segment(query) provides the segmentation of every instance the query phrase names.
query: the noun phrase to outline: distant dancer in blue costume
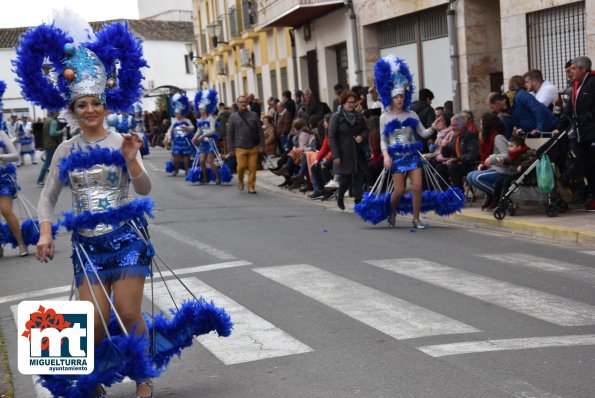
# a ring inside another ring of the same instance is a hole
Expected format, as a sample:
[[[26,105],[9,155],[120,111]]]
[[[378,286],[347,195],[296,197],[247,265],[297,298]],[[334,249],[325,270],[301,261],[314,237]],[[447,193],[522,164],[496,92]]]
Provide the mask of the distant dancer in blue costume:
[[[19,154],[8,135],[4,131],[0,130],[0,212],[8,225],[19,246],[19,256],[28,256],[28,251],[23,239],[19,221],[13,210],[13,200],[16,196],[18,189],[16,174],[16,167],[12,162],[17,162],[19,159]],[[0,80],[0,125],[3,125],[3,103],[2,98],[6,89],[6,83]],[[4,233],[0,230],[0,258],[5,253],[2,245],[4,238]]]
[[[199,147],[200,164],[204,183],[209,182],[207,164],[206,166],[207,159],[215,177],[215,183],[220,186],[221,182],[219,171],[215,163],[215,155],[218,149],[216,147],[220,139],[219,135],[216,131],[216,124],[215,119],[212,114],[216,109],[217,101],[217,91],[206,89],[197,93],[194,100],[195,110],[199,112],[200,117],[197,121],[197,131],[192,141],[198,143]]]
[[[410,110],[412,95],[414,90],[412,77],[405,61],[390,55],[379,60],[375,68],[376,86],[382,102],[387,109],[380,117],[381,145],[384,161],[384,167],[391,172],[394,189],[390,201],[390,214],[388,220],[389,227],[395,228],[396,212],[406,187],[406,177],[409,176],[411,182],[413,195],[412,201],[413,227],[417,229],[425,229],[428,225],[421,222],[419,216],[422,203],[422,189],[423,181],[422,159],[420,153],[424,143],[416,140],[414,132],[425,139],[431,136],[444,123],[442,119],[438,119],[430,128],[424,129],[416,113]]]
[[[149,239],[145,214],[150,216],[153,203],[150,198],[132,198],[129,193],[129,184],[138,195],[147,195],[151,190],[151,181],[145,169],[139,151],[143,141],[135,134],[118,134],[104,129],[105,112],[129,112],[142,93],[140,68],[148,66],[142,56],[142,42],[129,32],[126,24],[114,23],[94,34],[90,26],[68,9],[54,16],[52,25],[43,24],[29,30],[21,37],[14,65],[25,99],[52,111],[66,110],[65,117],[73,129],[80,128],[81,134],[61,143],[56,149],[38,206],[40,234],[36,255],[40,262],[48,262],[54,258],[55,247],[52,237],[52,219],[59,195],[66,183],[72,194],[72,210],[64,214],[63,226],[72,232],[72,258],[75,283],[81,300],[93,302],[95,309],[95,368],[90,375],[62,375],[40,376],[41,384],[57,396],[72,398],[106,397],[105,388],[122,381],[126,377],[136,381],[136,398],[153,398],[152,379],[164,371],[172,356],[191,344],[195,336],[216,329],[204,319],[216,319],[219,335],[228,335],[232,324],[227,314],[202,300],[184,302],[170,319],[161,315],[145,320],[141,311],[145,278],[152,275],[153,247]],[[42,74],[42,63],[48,58],[58,78],[56,83]]]
[[[190,107],[188,99],[185,94],[175,94],[172,98],[172,108],[174,109],[175,119],[167,133],[171,139],[172,145],[172,153],[174,170],[172,175],[176,176],[179,171],[181,161],[182,161],[186,176],[190,168],[190,158],[196,152],[191,141],[194,136],[195,129],[190,120],[186,116],[190,112]]]

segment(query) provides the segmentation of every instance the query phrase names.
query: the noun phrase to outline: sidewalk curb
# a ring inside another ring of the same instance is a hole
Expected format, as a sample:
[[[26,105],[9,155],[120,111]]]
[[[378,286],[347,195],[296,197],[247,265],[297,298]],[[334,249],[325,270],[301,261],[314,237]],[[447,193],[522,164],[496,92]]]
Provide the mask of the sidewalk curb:
[[[478,229],[508,233],[514,235],[540,239],[563,244],[591,247],[595,247],[595,232],[579,229],[574,229],[561,226],[554,226],[525,220],[521,221],[508,216],[505,220],[496,220],[491,213],[481,214],[471,214],[463,209],[461,213],[455,214],[449,217],[440,217],[431,213],[426,215],[427,219],[437,223],[471,227]],[[317,206],[333,210],[340,211],[336,206],[335,202],[324,202],[311,200],[299,192],[280,188],[271,180],[278,178],[265,170],[258,173],[257,186],[261,188],[286,197],[290,197],[306,201]],[[346,212],[353,212],[353,201],[346,197]]]

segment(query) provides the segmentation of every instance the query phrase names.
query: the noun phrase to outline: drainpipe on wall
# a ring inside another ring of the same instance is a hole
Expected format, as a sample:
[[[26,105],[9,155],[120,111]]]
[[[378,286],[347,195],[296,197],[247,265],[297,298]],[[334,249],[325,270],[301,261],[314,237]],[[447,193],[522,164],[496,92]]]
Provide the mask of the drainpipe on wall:
[[[352,38],[352,42],[354,58],[355,76],[355,85],[357,86],[361,85],[361,76],[360,55],[358,43],[356,14],[354,8],[352,0],[345,0],[344,2],[345,6],[349,9],[350,29]]]
[[[453,110],[455,114],[461,112],[460,76],[459,74],[458,45],[457,38],[456,17],[455,12],[457,0],[450,0],[447,10],[447,20],[450,56],[453,102]]]
[[[296,42],[295,38],[296,30],[295,28],[289,30],[290,39],[292,55],[293,74],[294,86],[294,91],[298,90],[299,89],[298,82],[298,72],[296,46]]]

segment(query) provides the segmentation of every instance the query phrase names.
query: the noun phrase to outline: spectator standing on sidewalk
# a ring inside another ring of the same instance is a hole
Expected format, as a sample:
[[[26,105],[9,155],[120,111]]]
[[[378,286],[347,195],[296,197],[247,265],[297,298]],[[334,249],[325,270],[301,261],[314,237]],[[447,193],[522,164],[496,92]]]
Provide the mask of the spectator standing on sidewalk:
[[[541,71],[537,69],[533,69],[523,75],[525,82],[525,86],[528,92],[532,93],[539,102],[551,109],[558,98],[558,89],[549,81],[544,79]]]
[[[513,128],[519,128],[531,135],[536,135],[542,132],[549,132],[556,128],[558,120],[548,108],[541,103],[525,90],[525,84],[523,76],[512,76],[509,82],[509,90],[505,94],[493,93],[488,97],[489,104],[492,112],[498,112],[507,129],[507,138],[512,135]]]
[[[256,174],[260,152],[264,152],[264,134],[260,120],[256,113],[248,110],[248,98],[245,96],[239,96],[237,100],[238,111],[232,114],[229,118],[227,126],[227,142],[229,155],[235,155],[237,162],[238,190],[244,191],[244,173],[248,169],[248,193],[255,194]]]
[[[291,116],[291,120],[292,122],[295,117],[296,113],[297,110],[295,101],[291,98],[291,91],[287,90],[282,93],[282,102],[284,103],[285,107],[290,114]]]
[[[277,105],[277,112],[275,116],[274,128],[279,148],[279,152],[283,155],[284,150],[283,150],[287,142],[288,135],[291,130],[292,122],[292,118],[290,113],[285,107],[285,103],[279,102]]]
[[[347,91],[342,94],[340,103],[341,107],[340,111],[332,115],[329,121],[328,137],[332,153],[334,172],[340,176],[337,198],[337,206],[344,211],[344,195],[350,186],[356,203],[361,202],[367,165],[367,160],[362,147],[367,144],[368,136],[368,128],[361,113],[355,111],[355,106],[359,98],[354,92]]]
[[[336,113],[340,105],[341,96],[345,89],[344,88],[340,83],[339,83],[334,86],[335,99],[333,100],[333,104],[332,111]]]
[[[595,72],[591,71],[592,63],[588,57],[578,57],[572,60],[570,73],[573,79],[573,87],[571,99],[565,107],[561,120],[553,134],[556,135],[561,131],[571,126],[571,122],[575,122],[575,128],[569,137],[573,142],[573,148],[579,161],[583,166],[588,186],[589,195],[584,206],[586,211],[595,212],[595,89]]]
[[[48,116],[43,123],[42,132],[42,146],[45,151],[45,160],[37,180],[37,185],[43,186],[45,178],[56,149],[62,141],[63,134],[63,130],[58,130],[58,119],[57,121],[58,113],[56,112],[48,112]]]
[[[424,88],[419,91],[419,100],[415,101],[411,104],[411,110],[415,112],[418,116],[424,128],[429,128],[433,124],[436,119],[435,111],[432,106],[432,102],[434,98],[434,95],[432,91],[426,88]]]

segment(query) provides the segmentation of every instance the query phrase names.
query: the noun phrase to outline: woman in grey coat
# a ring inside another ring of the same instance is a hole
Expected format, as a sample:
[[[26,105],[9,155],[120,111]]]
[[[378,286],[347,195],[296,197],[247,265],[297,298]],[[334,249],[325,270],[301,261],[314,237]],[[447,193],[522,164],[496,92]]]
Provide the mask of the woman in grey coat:
[[[339,176],[339,186],[337,196],[337,206],[344,211],[344,195],[350,185],[356,204],[362,200],[367,160],[366,151],[370,151],[366,146],[368,138],[368,128],[361,113],[354,110],[358,97],[354,92],[346,91],[342,95],[340,101],[341,106],[338,112],[334,113],[329,120],[328,138],[333,158],[334,173]]]

